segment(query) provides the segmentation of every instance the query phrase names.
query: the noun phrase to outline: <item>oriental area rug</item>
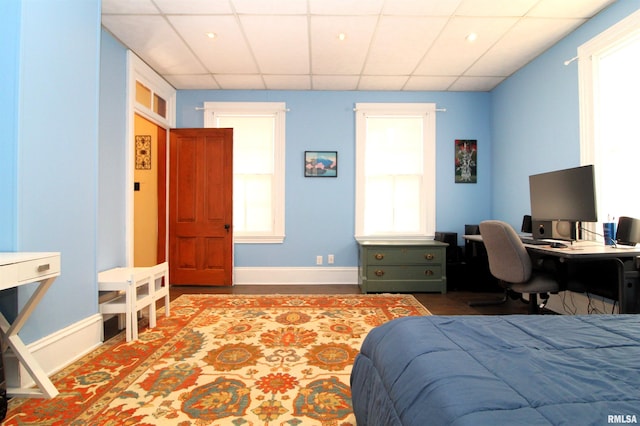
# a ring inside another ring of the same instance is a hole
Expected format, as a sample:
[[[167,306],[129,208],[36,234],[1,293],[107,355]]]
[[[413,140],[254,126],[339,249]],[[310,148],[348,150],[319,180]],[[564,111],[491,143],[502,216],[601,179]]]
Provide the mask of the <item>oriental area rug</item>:
[[[228,295],[182,295],[171,303],[171,316],[158,316],[157,328],[142,330],[137,341],[126,342],[122,332],[88,355],[51,377],[60,394],[52,399],[11,399],[4,425],[58,425],[62,426],[115,425],[148,426],[157,425],[199,426],[206,425],[239,425],[287,426],[306,425],[341,426],[355,425],[349,382],[352,365],[364,338],[372,328],[395,318],[431,314],[411,295],[271,295],[250,296]]]

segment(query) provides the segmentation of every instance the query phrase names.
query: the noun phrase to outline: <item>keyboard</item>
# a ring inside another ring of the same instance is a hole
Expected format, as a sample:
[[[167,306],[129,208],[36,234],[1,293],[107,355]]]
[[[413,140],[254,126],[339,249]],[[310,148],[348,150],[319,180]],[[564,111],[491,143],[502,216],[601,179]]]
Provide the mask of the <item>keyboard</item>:
[[[529,237],[520,236],[521,241],[525,244],[534,245],[548,245],[551,243],[550,242]]]

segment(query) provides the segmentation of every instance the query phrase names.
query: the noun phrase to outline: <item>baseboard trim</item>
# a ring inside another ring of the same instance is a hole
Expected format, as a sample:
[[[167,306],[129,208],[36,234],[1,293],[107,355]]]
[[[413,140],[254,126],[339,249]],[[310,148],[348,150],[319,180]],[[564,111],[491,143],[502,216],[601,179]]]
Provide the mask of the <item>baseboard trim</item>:
[[[234,270],[234,285],[334,285],[343,284],[347,285],[358,284],[358,267],[236,267]]]
[[[28,349],[48,376],[53,375],[98,347],[102,345],[103,323],[102,315],[95,314],[28,345]],[[19,362],[15,355],[9,351],[4,356],[6,381],[8,386],[24,388],[34,386],[35,383],[26,370]]]

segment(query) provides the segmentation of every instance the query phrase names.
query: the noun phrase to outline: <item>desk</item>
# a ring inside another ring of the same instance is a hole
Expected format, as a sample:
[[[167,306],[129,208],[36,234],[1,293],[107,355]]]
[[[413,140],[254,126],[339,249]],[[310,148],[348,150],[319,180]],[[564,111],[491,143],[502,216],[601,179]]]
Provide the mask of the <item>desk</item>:
[[[19,313],[11,325],[2,313],[0,313],[0,328],[4,337],[2,352],[10,348],[36,384],[38,389],[15,388],[7,387],[7,395],[17,397],[40,397],[53,398],[59,393],[41,367],[21,339],[18,334],[46,292],[60,273],[60,253],[0,253],[0,290],[8,289],[35,282],[39,283],[36,289]]]
[[[555,248],[545,245],[537,245],[523,244],[529,253],[547,257],[555,258],[560,262],[575,265],[579,268],[581,263],[590,262],[603,262],[610,263],[616,272],[616,276],[611,278],[616,282],[616,289],[610,293],[617,294],[620,313],[640,313],[640,288],[637,258],[640,254],[640,248],[619,248],[592,241],[580,241],[571,243],[567,242],[568,248]],[[482,243],[482,235],[463,235],[464,239],[471,242]],[[598,294],[596,291],[591,293]]]

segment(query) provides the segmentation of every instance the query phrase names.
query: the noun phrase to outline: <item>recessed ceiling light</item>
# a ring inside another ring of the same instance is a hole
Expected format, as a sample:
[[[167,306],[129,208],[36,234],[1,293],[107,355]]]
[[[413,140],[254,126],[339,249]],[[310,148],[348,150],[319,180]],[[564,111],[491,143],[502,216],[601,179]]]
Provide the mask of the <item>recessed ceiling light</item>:
[[[477,33],[470,33],[464,38],[469,42],[474,42],[476,41],[478,37]]]
[[[217,34],[213,32],[210,32],[206,33],[207,37],[211,39],[212,39],[216,38]]]
[[[338,38],[340,41],[344,41],[346,38],[346,34],[344,33],[340,33],[338,34]]]

